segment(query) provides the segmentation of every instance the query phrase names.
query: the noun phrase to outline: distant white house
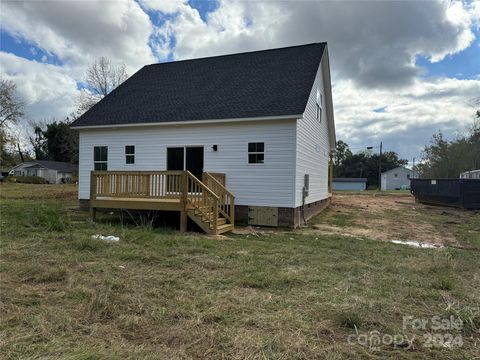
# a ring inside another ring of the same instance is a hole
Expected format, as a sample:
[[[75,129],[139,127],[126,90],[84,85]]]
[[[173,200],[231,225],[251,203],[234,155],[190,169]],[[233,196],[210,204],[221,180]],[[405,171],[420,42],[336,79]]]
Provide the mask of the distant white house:
[[[72,127],[79,131],[79,203],[84,208],[92,205],[91,185],[92,171],[102,171],[113,176],[121,171],[127,176],[136,172],[174,171],[189,172],[201,181],[203,173],[220,173],[224,178],[226,188],[235,195],[235,221],[259,225],[284,226],[297,226],[305,218],[312,216],[327,205],[331,196],[329,178],[331,155],[336,145],[328,52],[326,42],[306,45],[158,64],[145,66],[73,123]],[[153,193],[151,182],[148,197]],[[113,184],[107,191],[116,191]]]
[[[332,181],[332,187],[334,191],[362,191],[366,190],[367,179],[365,178],[333,178]]]
[[[76,170],[76,166],[70,163],[44,160],[32,160],[20,164],[11,169],[9,174],[12,176],[36,176],[44,178],[49,184],[56,184],[68,182],[71,180],[73,174]]]
[[[473,170],[464,172],[460,174],[460,178],[467,179],[480,179],[480,169],[478,170]]]
[[[413,178],[414,173],[413,170],[409,169],[405,167],[399,167],[392,169],[382,173],[381,180],[381,190],[391,190],[410,189],[410,179]]]

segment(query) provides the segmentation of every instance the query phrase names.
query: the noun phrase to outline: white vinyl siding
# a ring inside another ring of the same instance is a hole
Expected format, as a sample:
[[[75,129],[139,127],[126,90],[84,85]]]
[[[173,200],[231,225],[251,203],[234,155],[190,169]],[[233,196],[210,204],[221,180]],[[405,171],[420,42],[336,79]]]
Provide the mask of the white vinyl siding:
[[[295,142],[296,120],[284,120],[252,121],[216,124],[205,124],[178,126],[131,127],[112,129],[80,130],[79,182],[79,199],[89,199],[90,173],[93,169],[93,146],[108,146],[108,170],[166,170],[166,147],[183,146],[204,146],[204,171],[226,173],[227,188],[236,195],[235,204],[240,205],[294,207],[295,157]],[[252,166],[248,164],[248,143],[263,142],[265,146],[265,163],[260,166]],[[135,163],[126,165],[125,160],[125,146],[135,144]],[[212,145],[218,145],[217,152],[212,149]]]
[[[323,61],[318,71],[302,118],[297,120],[296,172],[295,201],[296,206],[302,206],[302,188],[304,184],[304,175],[309,173],[309,194],[306,199],[306,204],[328,198],[328,175],[330,144],[327,114],[322,103],[325,98],[325,93],[322,70],[322,66],[326,66]],[[317,110],[321,111],[317,118]]]

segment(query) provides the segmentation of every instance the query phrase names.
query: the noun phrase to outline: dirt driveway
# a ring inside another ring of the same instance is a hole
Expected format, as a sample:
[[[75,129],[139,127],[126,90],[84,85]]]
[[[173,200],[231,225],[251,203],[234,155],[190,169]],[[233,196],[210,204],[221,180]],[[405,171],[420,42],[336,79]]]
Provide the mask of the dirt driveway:
[[[467,242],[477,243],[480,230],[480,212],[469,212],[458,209],[424,205],[415,202],[415,198],[408,193],[388,193],[366,192],[364,193],[339,193],[334,195],[331,207],[311,220],[311,229],[303,230],[318,232],[322,234],[339,234],[357,237],[364,237],[386,241],[397,240],[410,240],[425,243],[452,246],[463,246]]]

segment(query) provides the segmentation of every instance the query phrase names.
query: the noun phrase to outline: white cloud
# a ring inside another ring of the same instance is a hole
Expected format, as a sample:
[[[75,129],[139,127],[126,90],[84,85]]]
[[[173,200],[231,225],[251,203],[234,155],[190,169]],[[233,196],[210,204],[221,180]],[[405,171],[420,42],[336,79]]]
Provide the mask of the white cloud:
[[[470,101],[480,93],[480,80],[461,80],[445,78],[438,78],[430,80],[416,80],[412,86],[394,91],[380,89],[359,89],[352,80],[342,80],[336,83],[333,90],[334,92],[337,138],[346,140],[354,149],[378,144],[382,140],[388,150],[394,150],[408,158],[419,155],[422,148],[429,140],[432,134],[440,130],[449,136],[454,136],[456,131],[464,131],[472,122],[474,110]],[[372,110],[386,106],[386,112],[377,113]]]
[[[146,9],[159,11],[165,14],[170,14],[175,13],[180,10],[181,6],[186,4],[187,0],[140,0],[141,5]]]
[[[73,111],[75,106],[77,91],[76,81],[71,77],[66,69],[59,66],[31,61],[15,55],[3,52],[0,52],[0,72],[4,78],[14,81],[17,86],[18,93],[24,100],[27,106],[26,118],[35,119],[50,119],[54,117],[58,119],[62,119]]]
[[[196,10],[187,5],[181,5],[176,8],[176,16],[158,29],[157,33],[177,39],[172,50],[176,58],[188,58],[322,41],[329,41],[333,72],[336,78],[352,79],[363,86],[376,87],[396,87],[410,84],[422,70],[415,66],[416,55],[424,55],[437,62],[448,55],[461,51],[470,45],[475,38],[471,28],[475,18],[476,5],[466,5],[459,2],[391,2],[365,1],[348,3],[330,2],[244,2],[221,0],[219,7],[208,15],[204,23]]]
[[[55,55],[69,66],[77,78],[82,76],[88,63],[101,56],[106,56],[115,61],[126,64],[128,70],[131,74],[147,63],[156,62],[148,43],[153,27],[148,17],[136,2],[131,0],[102,1],[97,0],[87,1],[14,1],[2,2],[2,12],[1,17],[2,27],[10,33],[37,46],[46,52]]]

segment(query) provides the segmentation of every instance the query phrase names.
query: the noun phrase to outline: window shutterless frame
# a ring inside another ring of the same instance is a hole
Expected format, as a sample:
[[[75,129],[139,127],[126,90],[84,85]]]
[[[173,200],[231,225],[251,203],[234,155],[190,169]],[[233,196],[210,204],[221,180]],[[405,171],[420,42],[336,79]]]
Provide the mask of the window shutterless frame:
[[[249,141],[247,151],[248,149],[247,162],[250,165],[263,165],[265,162],[265,143],[263,142],[250,142]]]
[[[105,171],[107,170],[108,166],[108,147],[106,146],[94,146],[93,151],[94,170]]]
[[[126,145],[125,148],[125,164],[130,165],[134,165],[135,163],[135,145]]]

